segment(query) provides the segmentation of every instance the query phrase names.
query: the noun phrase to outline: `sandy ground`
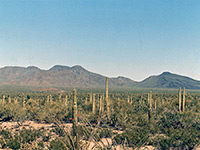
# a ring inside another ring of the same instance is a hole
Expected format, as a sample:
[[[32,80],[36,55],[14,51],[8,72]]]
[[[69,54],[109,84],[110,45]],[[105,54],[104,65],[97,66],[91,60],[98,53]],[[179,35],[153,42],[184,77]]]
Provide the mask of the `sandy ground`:
[[[53,124],[39,123],[32,121],[26,121],[22,123],[12,122],[6,122],[0,123],[0,127],[3,129],[7,129],[11,130],[16,129],[20,129],[24,128],[29,129],[35,129],[37,130],[43,128],[47,130],[50,130],[56,127],[55,124]],[[62,124],[66,130],[67,131],[68,131],[72,128],[72,124],[70,123],[66,124]]]
[[[42,128],[46,130],[46,131],[50,131],[56,127],[55,124],[38,123],[33,121],[26,121],[21,124],[20,124],[16,122],[6,122],[0,123],[0,128],[5,129],[11,130],[13,132],[20,130],[24,128],[29,129],[35,129],[37,130]],[[101,141],[97,142],[92,141],[90,142],[88,150],[92,150],[95,145],[97,145],[103,148],[105,146],[111,146],[113,143],[111,138],[102,138]],[[63,124],[65,131],[70,132],[71,128],[72,130],[72,124],[70,123],[66,123],[68,124]],[[139,148],[139,150],[152,150],[156,149],[152,146],[146,146]],[[123,150],[123,146],[122,145],[118,145],[116,146],[112,146],[111,150],[112,149],[119,150]],[[53,132],[52,133],[52,138],[51,140],[55,139],[55,138],[59,136],[57,135]],[[84,143],[88,145],[88,142],[86,141],[81,141]],[[130,148],[125,148],[128,150],[132,150],[131,146]],[[193,150],[200,150],[200,147],[197,148]]]

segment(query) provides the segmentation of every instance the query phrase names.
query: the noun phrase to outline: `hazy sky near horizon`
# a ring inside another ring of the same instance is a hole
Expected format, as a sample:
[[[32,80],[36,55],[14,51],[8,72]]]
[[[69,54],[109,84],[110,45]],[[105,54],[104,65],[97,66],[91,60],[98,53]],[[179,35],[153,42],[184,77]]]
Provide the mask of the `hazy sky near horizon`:
[[[0,67],[9,66],[37,66],[42,69],[48,69],[55,65],[68,65],[66,66],[80,65],[90,71],[102,74],[110,77],[117,76],[125,76],[137,81],[142,80],[150,75],[159,74],[164,71],[168,71],[179,74],[184,75],[200,80],[200,1],[196,0],[0,0]]]

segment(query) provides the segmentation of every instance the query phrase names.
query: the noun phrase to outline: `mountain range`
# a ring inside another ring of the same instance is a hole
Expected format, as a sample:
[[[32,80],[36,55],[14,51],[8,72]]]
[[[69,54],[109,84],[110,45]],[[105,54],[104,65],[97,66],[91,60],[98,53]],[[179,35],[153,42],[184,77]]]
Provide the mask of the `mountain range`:
[[[78,65],[70,67],[66,66],[57,65],[47,70],[43,70],[39,68],[34,66],[24,67],[6,67],[0,68],[0,86],[7,85],[32,86],[33,87],[56,87],[79,88],[104,88],[105,84],[105,76],[95,73],[89,71]],[[168,72],[163,72],[162,74],[158,75],[151,76],[140,82],[136,82],[128,78],[122,77],[121,76],[114,78],[109,78],[109,87],[114,88],[175,88],[184,87],[188,89],[200,89],[200,81],[184,76],[179,75]]]

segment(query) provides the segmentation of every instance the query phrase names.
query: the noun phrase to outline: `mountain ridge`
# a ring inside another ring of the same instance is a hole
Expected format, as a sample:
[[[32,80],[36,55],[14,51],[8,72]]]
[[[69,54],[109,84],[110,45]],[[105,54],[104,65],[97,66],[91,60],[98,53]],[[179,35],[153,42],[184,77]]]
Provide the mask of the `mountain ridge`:
[[[79,65],[72,66],[72,67],[61,65],[55,65],[46,71],[35,66],[22,67],[16,66],[7,66],[0,69],[0,85],[18,85],[23,86],[44,87],[61,87],[84,88],[104,88],[105,80],[105,76],[97,73],[91,72]],[[162,74],[150,76],[143,80],[139,82],[122,76],[114,77],[109,78],[109,87],[114,88],[173,88],[184,87],[188,89],[200,89],[200,81],[191,78],[186,76],[180,75],[165,71],[166,72],[160,73]]]
[[[149,77],[141,81],[140,84],[141,87],[150,88],[175,88],[184,87],[190,89],[200,89],[200,81],[193,79],[189,77],[165,71],[165,72],[162,73],[158,75],[149,76]]]
[[[44,86],[49,87],[47,86],[53,87],[51,86],[58,87],[83,87],[81,88],[88,87],[104,87],[105,80],[105,76],[96,73],[90,72],[81,66],[79,65],[72,66],[72,67],[60,65],[56,65],[47,70],[43,70],[38,68],[39,67],[31,66],[26,67],[10,66],[0,68],[0,84],[3,85],[17,85],[24,86],[22,85],[35,86]],[[135,82],[130,79],[126,78],[109,78],[111,87],[119,87],[133,84]]]

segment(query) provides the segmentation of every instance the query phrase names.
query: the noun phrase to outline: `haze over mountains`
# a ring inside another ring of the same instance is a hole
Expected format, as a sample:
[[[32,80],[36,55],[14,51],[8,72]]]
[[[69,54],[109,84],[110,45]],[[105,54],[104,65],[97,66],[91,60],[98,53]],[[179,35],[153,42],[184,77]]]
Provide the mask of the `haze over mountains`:
[[[18,85],[23,86],[44,87],[58,87],[81,88],[104,88],[105,80],[105,76],[91,72],[87,70],[80,66],[76,66],[70,67],[57,65],[48,70],[42,70],[37,67],[32,66],[28,67],[8,67],[0,68],[0,85]],[[188,89],[200,89],[200,81],[198,81],[188,77],[182,76],[168,72],[165,72],[161,74],[156,76],[151,76],[140,82],[137,82],[125,77],[109,78],[109,87],[114,88],[174,88],[185,87]]]

